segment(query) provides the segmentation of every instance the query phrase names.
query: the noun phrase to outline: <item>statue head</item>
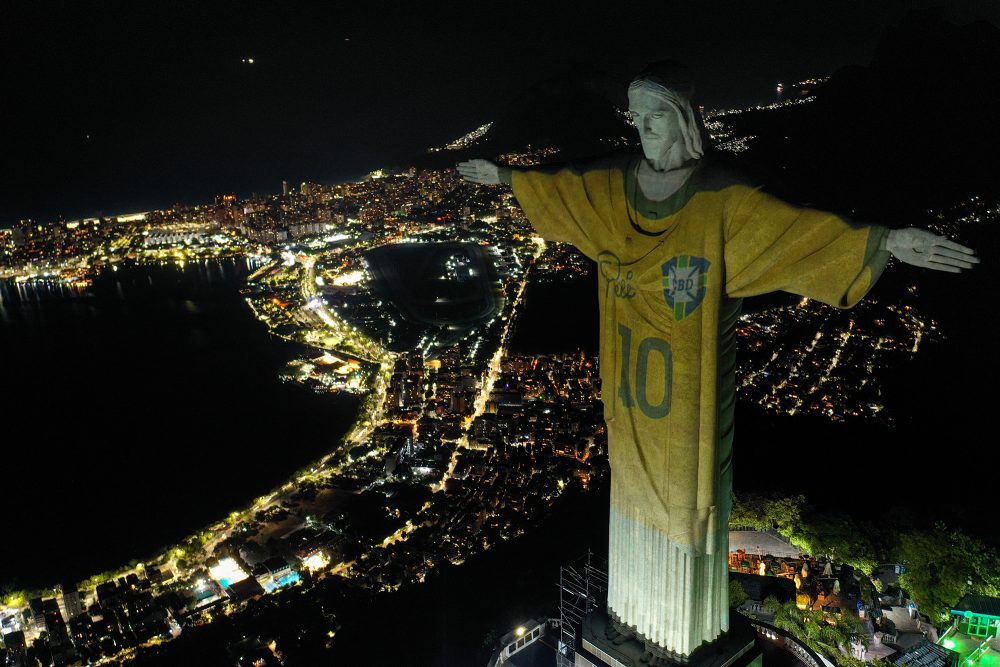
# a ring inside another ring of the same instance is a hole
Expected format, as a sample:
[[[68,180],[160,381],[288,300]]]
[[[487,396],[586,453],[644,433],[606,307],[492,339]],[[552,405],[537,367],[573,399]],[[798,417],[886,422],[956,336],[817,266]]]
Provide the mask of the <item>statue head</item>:
[[[633,80],[628,89],[629,112],[637,127],[645,157],[659,168],[678,166],[691,159],[699,159],[703,154],[700,130],[691,103],[694,87],[687,67],[674,61],[660,61],[646,66]]]

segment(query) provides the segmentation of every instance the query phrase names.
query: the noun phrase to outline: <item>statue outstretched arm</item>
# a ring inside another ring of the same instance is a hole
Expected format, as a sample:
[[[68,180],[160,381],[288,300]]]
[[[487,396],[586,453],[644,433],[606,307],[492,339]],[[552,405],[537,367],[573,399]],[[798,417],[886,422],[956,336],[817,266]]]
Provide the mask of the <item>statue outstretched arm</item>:
[[[926,230],[912,228],[889,230],[885,226],[858,224],[832,213],[792,205],[754,187],[743,194],[727,215],[725,257],[728,295],[736,297],[751,296],[779,290],[787,291],[819,300],[839,308],[847,308],[857,303],[878,279],[890,255],[915,266],[956,273],[971,268],[979,262],[972,249]]]
[[[483,159],[474,159],[467,161],[458,163],[456,167],[459,174],[462,178],[468,181],[479,184],[489,184],[493,185],[501,183],[500,173],[501,168],[493,162]],[[510,169],[505,169],[507,177],[506,183],[510,185]]]
[[[980,261],[972,249],[949,240],[945,237],[926,230],[911,227],[902,229],[891,230],[884,241],[885,249],[901,261],[919,267],[955,273],[959,273],[964,269],[970,269]]]
[[[456,164],[458,175],[472,183],[494,185],[503,183],[511,185],[514,195],[529,221],[539,235],[547,240],[572,244],[586,256],[594,259],[605,238],[615,235],[612,226],[612,199],[609,188],[609,172],[618,165],[607,163],[578,165],[572,164],[542,165],[525,168],[504,167],[483,159],[474,159]]]
[[[744,188],[727,211],[725,229],[725,260],[726,294],[739,298],[779,291],[785,291],[821,301],[838,308],[849,308],[856,304],[879,278],[890,256],[885,244],[890,230],[880,225],[859,225],[829,212],[792,205],[757,188]]]

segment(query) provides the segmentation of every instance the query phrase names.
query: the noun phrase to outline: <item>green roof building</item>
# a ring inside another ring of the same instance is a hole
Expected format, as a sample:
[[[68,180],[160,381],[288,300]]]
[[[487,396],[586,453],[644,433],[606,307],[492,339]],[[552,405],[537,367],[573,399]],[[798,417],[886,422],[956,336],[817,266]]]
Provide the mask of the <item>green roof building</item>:
[[[1000,599],[986,596],[967,594],[951,609],[953,624],[940,638],[937,643],[942,647],[959,653],[959,667],[1000,667],[1000,608]]]
[[[971,637],[990,638],[996,638],[1000,629],[1000,598],[966,594],[951,611],[953,617],[958,624],[958,631]]]

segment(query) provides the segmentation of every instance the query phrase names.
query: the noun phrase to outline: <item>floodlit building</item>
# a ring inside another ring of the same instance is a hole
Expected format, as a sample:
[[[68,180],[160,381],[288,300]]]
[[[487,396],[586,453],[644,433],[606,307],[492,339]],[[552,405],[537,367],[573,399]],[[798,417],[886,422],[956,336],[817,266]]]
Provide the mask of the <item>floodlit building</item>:
[[[234,583],[242,581],[249,578],[249,574],[243,570],[233,558],[229,557],[223,557],[217,564],[210,567],[209,572],[211,578],[218,582],[224,588],[228,588]]]
[[[201,232],[181,232],[161,230],[151,232],[146,236],[145,243],[145,247],[152,247],[198,243],[202,243],[205,239],[205,234]]]
[[[994,667],[1000,663],[1000,598],[967,594],[951,609],[952,625],[942,634],[937,643],[939,647],[950,650],[956,654],[958,663],[964,666],[979,667]]]
[[[277,556],[264,561],[254,567],[255,578],[259,585],[267,592],[271,592],[277,589],[297,583],[300,579],[299,575],[285,559]]]
[[[952,616],[958,632],[985,640],[996,640],[1000,631],[1000,598],[966,594],[951,611]],[[1000,644],[993,647],[1000,649]]]

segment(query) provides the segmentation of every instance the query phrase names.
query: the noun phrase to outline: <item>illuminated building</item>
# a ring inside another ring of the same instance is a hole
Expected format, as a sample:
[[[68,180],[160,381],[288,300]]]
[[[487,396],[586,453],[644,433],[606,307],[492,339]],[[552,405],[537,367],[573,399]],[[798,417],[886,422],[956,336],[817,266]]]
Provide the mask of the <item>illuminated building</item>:
[[[938,639],[937,646],[925,649],[928,655],[934,655],[943,649],[954,655],[957,663],[963,667],[988,667],[1000,663],[1000,598],[970,594],[966,594],[951,610],[952,624]]]
[[[66,620],[71,620],[82,613],[82,606],[79,592],[74,584],[64,584],[62,587],[62,594],[59,599],[60,607],[63,614]]]
[[[318,571],[324,569],[329,565],[330,561],[329,557],[322,551],[315,551],[308,555],[302,560],[302,564],[307,570],[314,571]]]
[[[217,564],[210,567],[209,572],[210,576],[224,588],[229,588],[232,584],[249,578],[249,574],[243,570],[233,558],[227,557],[223,557]]]
[[[155,247],[160,246],[199,243],[203,242],[205,238],[205,234],[200,232],[155,231],[146,236],[145,243],[146,247]]]
[[[293,569],[289,563],[280,557],[272,557],[254,567],[255,579],[266,592],[272,592],[277,589],[296,583],[300,580],[299,573]]]
[[[975,637],[986,639],[996,638],[1000,632],[1000,598],[966,594],[951,611],[957,631]]]
[[[496,650],[488,663],[488,667],[501,667],[505,665],[512,667],[530,667],[536,664],[551,664],[552,647],[549,642],[538,641],[550,630],[548,622],[544,621],[531,620],[515,628],[502,637]]]

